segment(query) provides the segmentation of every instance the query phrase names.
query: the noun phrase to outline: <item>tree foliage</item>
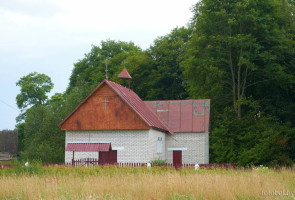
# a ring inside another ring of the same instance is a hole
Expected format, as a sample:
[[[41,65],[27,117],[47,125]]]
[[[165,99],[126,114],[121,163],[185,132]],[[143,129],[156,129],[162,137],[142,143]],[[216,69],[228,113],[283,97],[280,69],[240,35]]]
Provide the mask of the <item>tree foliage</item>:
[[[254,101],[248,101],[248,106],[250,102],[249,111],[241,118],[235,117],[235,111],[230,107],[227,108],[223,114],[223,118],[218,120],[212,132],[210,137],[212,144],[210,148],[211,152],[210,159],[215,162],[226,163],[236,163],[240,166],[263,165],[271,165],[275,166],[280,165],[288,165],[292,164],[292,155],[290,151],[290,147],[291,138],[294,137],[295,128],[291,127],[290,123],[282,124],[279,120],[272,116],[266,116],[262,113],[258,114],[256,113],[257,105]]]
[[[30,105],[40,105],[44,104],[48,97],[47,97],[46,93],[49,93],[53,87],[53,83],[51,82],[51,78],[44,74],[40,74],[36,72],[33,72],[21,78],[16,84],[16,85],[21,87],[21,93],[17,95],[16,99],[17,105],[20,109],[23,109]]]
[[[191,98],[212,98],[212,104],[211,116],[212,122],[212,131],[210,143],[211,151],[211,162],[235,162],[242,165],[281,163],[279,164],[289,164],[294,157],[290,152],[294,152],[294,112],[294,68],[295,61],[294,6],[286,1],[272,0],[257,1],[253,0],[223,1],[203,0],[195,5],[193,22],[194,31],[188,44],[186,59],[181,63],[187,80],[188,90]],[[258,105],[254,108],[249,105],[250,101]]]
[[[106,59],[108,59],[108,78],[113,81],[127,85],[123,80],[119,80],[117,77],[124,67],[126,67],[132,77],[131,84],[132,89],[144,100],[161,99],[185,99],[187,95],[183,81],[182,68],[179,67],[184,58],[186,43],[189,40],[191,29],[182,27],[173,29],[171,33],[159,38],[155,40],[153,45],[147,51],[142,51],[139,47],[135,46],[132,42],[128,43],[120,41],[116,41],[110,40],[101,42],[100,46],[93,45],[90,53],[86,54],[84,58],[74,64],[74,68],[70,80],[68,91],[82,83],[82,84],[87,84],[93,88],[97,86],[106,76]],[[162,91],[170,91],[169,93]]]
[[[149,76],[150,85],[149,92],[146,98],[150,100],[160,99],[164,100],[175,99],[184,99],[188,96],[185,87],[184,83],[183,70],[180,66],[180,64],[184,59],[186,47],[186,44],[190,38],[191,29],[182,27],[173,29],[170,33],[165,36],[157,38],[152,46],[147,51],[153,62],[154,67],[153,67],[152,71],[149,71],[150,75]]]
[[[215,100],[222,99],[222,104],[232,105],[238,118],[242,117],[242,106],[239,101],[244,97],[256,95],[255,90],[260,90],[256,93],[261,93],[261,89],[257,88],[264,88],[268,85],[276,85],[276,87],[284,89],[289,88],[294,84],[294,72],[290,72],[294,65],[295,61],[294,42],[294,29],[289,29],[294,26],[294,19],[291,21],[292,13],[288,5],[280,1],[266,0],[262,1],[248,0],[230,1],[222,1],[204,0],[197,4],[194,11],[195,15],[193,22],[195,30],[190,41],[187,58],[183,64],[184,70],[188,80],[189,91],[192,96],[214,96]],[[282,13],[283,10],[289,13]]]
[[[132,56],[142,50],[138,47],[133,44],[135,43],[129,42],[130,43],[119,41],[118,42],[111,40],[101,42],[100,46],[93,45],[91,51],[87,54],[85,54],[85,58],[81,59],[81,60],[74,64],[74,68],[70,77],[70,83],[69,81],[68,92],[73,88],[82,84],[87,84],[91,86],[95,86],[99,84],[103,80],[106,78],[106,60],[108,60],[108,75],[109,79],[113,80],[117,80],[117,77],[122,70],[124,65],[124,61],[128,55]]]
[[[24,122],[17,125],[17,127],[21,137],[21,155],[22,159],[38,160],[44,162],[52,162],[59,163],[64,161],[64,145],[65,135],[58,125],[88,94],[88,93],[82,91],[89,91],[89,89],[86,85],[83,87],[77,88],[73,88],[70,93],[66,94],[57,93],[51,97],[51,98],[46,104],[34,106],[26,111],[26,117]]]

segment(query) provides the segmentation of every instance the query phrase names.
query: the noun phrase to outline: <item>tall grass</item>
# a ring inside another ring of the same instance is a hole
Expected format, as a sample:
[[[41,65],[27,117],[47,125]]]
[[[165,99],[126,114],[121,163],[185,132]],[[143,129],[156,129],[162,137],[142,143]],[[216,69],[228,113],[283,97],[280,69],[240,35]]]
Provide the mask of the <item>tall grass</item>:
[[[77,168],[58,166],[54,167],[43,167],[39,165],[34,165],[27,168],[20,166],[17,168],[0,170],[0,199],[293,199],[292,194],[287,195],[276,195],[271,191],[287,191],[295,193],[295,169],[283,169],[279,170],[265,169],[261,169],[251,170],[247,169],[229,170],[218,169],[212,170],[200,170],[186,169],[180,170],[157,168],[147,169],[143,167],[138,167],[134,168],[130,167],[119,168],[115,167],[77,167]]]

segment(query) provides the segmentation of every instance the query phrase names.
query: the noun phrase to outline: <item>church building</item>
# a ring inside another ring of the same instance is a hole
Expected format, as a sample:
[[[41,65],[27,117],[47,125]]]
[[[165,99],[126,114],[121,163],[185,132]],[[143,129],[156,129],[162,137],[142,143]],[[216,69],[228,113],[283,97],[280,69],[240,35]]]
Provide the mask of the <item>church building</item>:
[[[109,80],[105,78],[59,125],[62,130],[66,131],[65,146],[65,162],[69,163],[74,159],[93,158],[98,159],[105,163],[128,163],[126,162],[146,163],[156,159],[164,160],[168,163],[179,164],[205,164],[209,162],[209,125],[210,103],[210,99],[188,100],[150,101],[142,101],[139,96],[130,89]],[[131,79],[131,77],[125,68],[118,77]]]

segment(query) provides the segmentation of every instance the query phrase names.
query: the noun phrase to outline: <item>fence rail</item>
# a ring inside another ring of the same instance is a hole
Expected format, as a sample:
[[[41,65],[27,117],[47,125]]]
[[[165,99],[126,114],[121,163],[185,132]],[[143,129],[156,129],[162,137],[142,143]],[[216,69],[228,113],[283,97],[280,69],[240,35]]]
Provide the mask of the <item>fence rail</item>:
[[[98,161],[100,160],[90,158],[86,158],[86,159],[73,160],[72,162],[64,163],[43,163],[42,165],[43,167],[54,166],[71,166],[75,167],[80,166],[104,166],[109,164],[103,164]],[[198,164],[200,169],[212,169],[219,168],[228,169],[232,169],[236,168],[236,164],[234,163],[211,163],[207,164]],[[185,163],[180,166],[175,166],[174,167],[172,163],[158,164],[154,163],[150,163],[150,167],[158,167],[175,168],[173,167],[180,168],[188,168],[194,169],[196,164],[187,164]],[[148,167],[147,163],[127,162],[119,162],[112,165],[119,167]],[[4,168],[13,168],[13,165],[3,163],[5,164],[0,164],[0,170]]]
[[[0,164],[0,169],[7,168],[11,168],[14,167],[10,164]]]
[[[101,162],[97,159],[91,158],[85,158],[87,159],[72,160],[72,162],[65,164],[68,165],[72,165],[73,167],[80,166],[90,166],[99,165],[103,166],[104,165],[108,165]],[[225,169],[236,168],[236,164],[234,163],[210,163],[208,164],[198,164],[200,169],[201,168],[206,169],[223,168]],[[175,166],[171,163],[155,164],[157,163],[150,163],[150,166],[153,167],[166,167],[170,168],[175,167],[180,168],[195,168],[195,165],[197,164],[184,163],[180,166]],[[133,167],[147,167],[148,164],[146,163],[130,162],[117,162],[119,163],[111,164],[119,167],[126,167],[124,166]]]

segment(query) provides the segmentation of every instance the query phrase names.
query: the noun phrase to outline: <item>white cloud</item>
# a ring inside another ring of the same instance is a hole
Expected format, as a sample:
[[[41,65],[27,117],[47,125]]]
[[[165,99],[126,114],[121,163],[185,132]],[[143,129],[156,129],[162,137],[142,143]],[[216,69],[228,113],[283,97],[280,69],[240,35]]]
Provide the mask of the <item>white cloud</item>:
[[[87,43],[90,45],[93,41],[100,40],[125,33],[129,32],[130,36],[138,37],[135,32],[143,35],[147,32],[153,34],[154,39],[158,36],[168,33],[173,27],[185,25],[191,16],[189,7],[195,2],[191,0],[179,1],[157,0],[143,1],[127,0],[123,1],[119,0],[110,0],[106,1],[88,0],[81,1],[73,0],[47,0],[43,1],[33,0],[20,0],[0,1],[0,8],[1,26],[5,28],[0,33],[0,44],[7,46],[6,50],[12,49],[11,45],[15,44],[21,47],[18,51],[25,46],[41,46],[64,45]],[[147,42],[142,41],[143,44]]]
[[[191,15],[188,4],[192,5],[195,1],[179,1],[157,0],[142,1],[134,0],[124,0],[126,1],[118,0],[99,1],[91,0],[84,0],[82,5],[79,1],[64,0],[59,2],[61,7],[65,8],[65,12],[57,16],[59,23],[71,28],[79,27],[86,28],[96,29],[100,30],[105,28],[119,30],[123,28],[130,28],[135,27],[139,29],[144,29],[171,28],[177,25],[184,25],[184,21],[187,21]]]
[[[62,7],[61,7],[57,4],[58,0],[8,0],[0,0],[0,7],[5,10],[18,13],[20,14],[34,17],[49,18],[53,16],[58,13],[63,11]]]
[[[132,41],[144,49],[148,48],[157,37],[167,34],[177,26],[182,26],[186,24],[192,15],[189,9],[197,1],[193,0],[151,0],[147,1],[125,0],[42,0],[0,0],[0,24],[1,28],[0,35],[0,93],[5,101],[11,105],[15,105],[15,98],[20,89],[14,85],[20,77],[35,71],[49,75],[52,79],[55,85],[53,92],[63,92],[68,84],[68,78],[75,62],[79,59],[83,58],[85,53],[89,52],[91,48],[91,44],[99,45],[102,40],[109,39],[127,41]],[[18,115],[14,112],[13,116],[8,119],[2,116],[6,114],[0,111],[0,130],[6,128],[13,128],[15,121],[11,120]]]

